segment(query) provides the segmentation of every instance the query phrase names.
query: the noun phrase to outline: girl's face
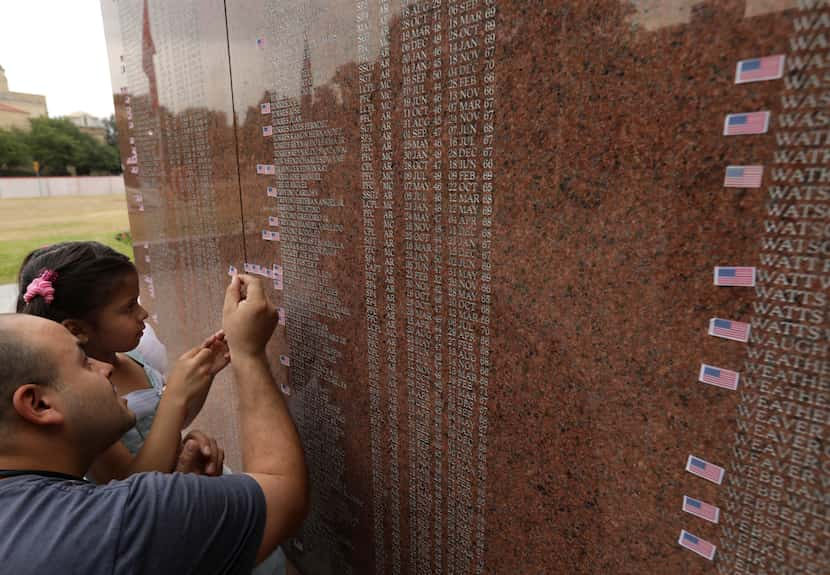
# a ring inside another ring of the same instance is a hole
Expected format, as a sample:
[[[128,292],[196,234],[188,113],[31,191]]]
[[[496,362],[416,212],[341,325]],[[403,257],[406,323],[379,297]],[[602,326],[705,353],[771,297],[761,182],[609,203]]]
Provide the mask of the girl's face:
[[[148,313],[138,304],[139,288],[138,273],[132,272],[123,276],[115,287],[109,302],[97,311],[96,319],[88,334],[87,344],[90,348],[108,352],[127,352],[137,347],[145,328],[144,320],[148,317]]]

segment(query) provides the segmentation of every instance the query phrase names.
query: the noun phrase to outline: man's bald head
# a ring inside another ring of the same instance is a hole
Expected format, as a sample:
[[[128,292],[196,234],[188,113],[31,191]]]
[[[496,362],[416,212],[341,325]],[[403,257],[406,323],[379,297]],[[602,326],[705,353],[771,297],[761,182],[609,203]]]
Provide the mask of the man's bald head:
[[[27,383],[47,386],[54,385],[57,380],[57,370],[47,351],[47,346],[40,343],[38,338],[47,337],[55,327],[63,327],[48,320],[30,315],[18,314],[0,314],[0,425],[7,424],[12,412],[12,396],[17,388]]]

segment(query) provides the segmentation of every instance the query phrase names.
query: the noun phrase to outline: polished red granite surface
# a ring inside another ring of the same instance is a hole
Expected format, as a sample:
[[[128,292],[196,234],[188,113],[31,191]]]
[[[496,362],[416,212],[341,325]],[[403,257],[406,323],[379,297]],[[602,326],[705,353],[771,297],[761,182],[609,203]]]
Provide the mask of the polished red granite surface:
[[[556,573],[822,573],[830,569],[827,530],[827,393],[828,193],[825,154],[826,48],[830,9],[819,2],[549,2],[485,0],[309,2],[103,2],[125,159],[137,259],[147,280],[142,292],[172,353],[180,351],[216,326],[228,266],[262,275],[288,318],[272,346],[273,368],[303,435],[314,489],[312,514],[286,550],[301,573]],[[232,452],[237,448],[232,384],[219,382],[200,423],[217,432]],[[764,133],[724,136],[725,115],[769,111],[772,119]],[[756,266],[756,287],[713,286],[715,266]],[[737,391],[697,382],[702,363],[741,372]],[[712,317],[752,324],[749,343],[707,335]],[[761,182],[725,187],[726,166],[765,166]],[[690,454],[726,469],[720,485],[684,471]],[[682,509],[684,495],[720,508],[717,525]],[[775,59],[747,64],[745,82],[735,83],[739,60],[785,55],[781,79]],[[709,543],[718,547],[712,561],[678,545],[682,529],[694,535],[682,541],[706,555]]]

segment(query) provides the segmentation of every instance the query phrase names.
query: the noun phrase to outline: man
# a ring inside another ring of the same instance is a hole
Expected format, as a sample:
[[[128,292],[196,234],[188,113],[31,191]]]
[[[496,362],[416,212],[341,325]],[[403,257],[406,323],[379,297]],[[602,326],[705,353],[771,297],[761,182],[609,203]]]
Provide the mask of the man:
[[[267,299],[258,280],[249,276],[235,276],[226,293],[222,317],[238,391],[244,474],[218,477],[178,474],[143,473],[98,487],[80,479],[93,460],[133,425],[134,417],[108,380],[111,366],[88,358],[71,334],[61,325],[32,315],[0,314],[0,531],[0,563],[3,572],[18,575],[41,574],[246,574],[298,526],[306,513],[308,496],[304,458],[294,424],[272,378],[265,354],[265,346],[277,324],[277,311]]]

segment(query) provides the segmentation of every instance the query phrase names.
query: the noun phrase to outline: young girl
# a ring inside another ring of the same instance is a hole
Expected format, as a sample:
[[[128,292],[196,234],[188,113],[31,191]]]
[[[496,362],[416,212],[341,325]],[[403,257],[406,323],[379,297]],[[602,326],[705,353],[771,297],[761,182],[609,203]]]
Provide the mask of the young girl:
[[[161,374],[146,364],[134,351],[141,338],[147,313],[138,303],[139,285],[137,270],[127,257],[97,242],[68,242],[37,249],[25,258],[19,274],[19,295],[16,311],[40,316],[61,323],[78,338],[88,356],[113,365],[111,381],[136,416],[136,425],[94,463],[87,476],[102,484],[141,471],[200,470],[210,475],[221,475],[224,454],[214,441],[197,431],[185,437],[187,466],[176,468],[181,443],[181,430],[189,424],[202,407],[215,375],[228,364],[229,356],[222,332],[218,332],[181,356],[169,376],[166,387]],[[192,452],[195,445],[201,449],[201,465],[193,462],[200,457]]]

